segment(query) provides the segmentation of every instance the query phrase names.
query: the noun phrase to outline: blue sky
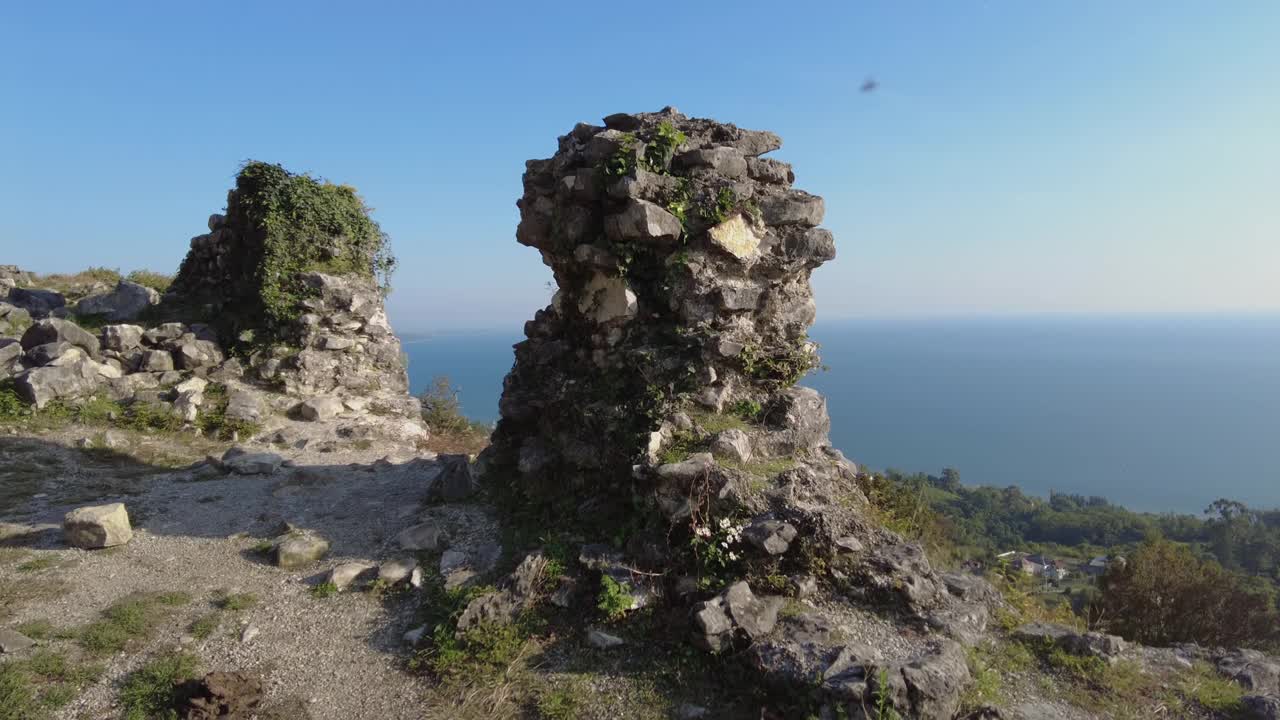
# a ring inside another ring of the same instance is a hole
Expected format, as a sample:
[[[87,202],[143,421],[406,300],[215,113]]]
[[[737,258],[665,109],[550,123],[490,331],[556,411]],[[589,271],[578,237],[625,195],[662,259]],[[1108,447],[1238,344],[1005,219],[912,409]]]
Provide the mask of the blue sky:
[[[0,261],[47,273],[95,265],[173,270],[210,212],[219,211],[240,162],[260,158],[358,187],[387,231],[402,262],[390,306],[400,330],[516,326],[546,301],[548,275],[535,253],[513,241],[523,161],[552,154],[557,134],[616,111],[655,110],[663,106],[781,133],[800,187],[824,196],[840,257],[816,273],[820,318],[971,314],[1280,311],[1280,92],[1280,3],[1271,2],[841,2],[640,3],[8,3],[0,15]],[[881,82],[874,94],[857,92],[868,75]]]

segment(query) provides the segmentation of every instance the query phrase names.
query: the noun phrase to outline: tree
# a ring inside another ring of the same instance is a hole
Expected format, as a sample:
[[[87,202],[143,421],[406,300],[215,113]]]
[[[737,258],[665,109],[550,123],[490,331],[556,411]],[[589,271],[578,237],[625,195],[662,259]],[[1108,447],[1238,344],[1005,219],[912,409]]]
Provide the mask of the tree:
[[[1147,541],[1124,563],[1114,563],[1099,583],[1100,597],[1091,607],[1090,618],[1107,630],[1131,640],[1151,645],[1191,642],[1205,645],[1271,647],[1280,644],[1280,615],[1277,611],[1273,590],[1229,572],[1215,561],[1199,559],[1188,546],[1164,540]]]

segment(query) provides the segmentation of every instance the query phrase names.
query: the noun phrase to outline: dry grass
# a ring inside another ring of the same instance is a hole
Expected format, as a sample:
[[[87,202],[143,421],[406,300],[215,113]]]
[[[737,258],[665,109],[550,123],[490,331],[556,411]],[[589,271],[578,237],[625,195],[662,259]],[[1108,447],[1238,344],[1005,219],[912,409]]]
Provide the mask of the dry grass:
[[[39,575],[27,578],[0,581],[0,621],[4,621],[15,615],[20,606],[30,603],[42,603],[51,601],[68,593],[70,589],[68,583],[60,578]]]

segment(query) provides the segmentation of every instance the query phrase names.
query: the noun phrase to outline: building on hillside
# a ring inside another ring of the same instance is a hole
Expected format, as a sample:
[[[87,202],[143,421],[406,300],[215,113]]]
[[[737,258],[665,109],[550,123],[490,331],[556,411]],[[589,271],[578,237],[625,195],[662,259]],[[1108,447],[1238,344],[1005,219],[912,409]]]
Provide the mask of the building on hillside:
[[[1104,574],[1110,565],[1110,559],[1106,556],[1098,556],[1093,558],[1087,563],[1082,566],[1082,571],[1089,575],[1096,577]]]
[[[1027,556],[1022,556],[1013,561],[1013,567],[1028,575],[1039,576],[1043,574],[1045,567],[1042,563],[1036,562]]]

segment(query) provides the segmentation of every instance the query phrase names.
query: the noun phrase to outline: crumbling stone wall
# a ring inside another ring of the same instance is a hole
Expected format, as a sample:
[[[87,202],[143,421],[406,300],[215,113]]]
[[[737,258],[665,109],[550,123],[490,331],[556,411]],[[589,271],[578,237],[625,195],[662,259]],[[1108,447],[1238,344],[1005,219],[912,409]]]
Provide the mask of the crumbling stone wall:
[[[635,608],[663,602],[687,604],[693,644],[713,652],[737,649],[766,685],[821,703],[820,715],[856,717],[879,697],[904,717],[951,719],[969,675],[961,642],[972,642],[988,620],[978,581],[950,580],[935,573],[921,548],[880,527],[862,489],[867,478],[830,443],[826,402],[816,391],[795,384],[819,359],[806,334],[816,315],[809,275],[835,256],[833,236],[822,228],[823,200],[796,188],[789,165],[761,156],[781,146],[778,136],[666,111],[607,117],[603,127],[580,124],[562,138],[553,158],[527,162],[517,241],[539,250],[559,286],[551,304],[528,322],[505,385],[492,444],[477,464],[487,491],[519,517],[533,515],[546,527],[616,544],[583,546],[580,563],[621,588]],[[897,637],[896,623],[914,624],[922,641],[885,649],[848,642],[839,629],[849,616],[874,617],[888,614],[884,638]],[[808,601],[798,612],[783,616],[784,592]]]
[[[803,438],[776,438],[743,454],[760,457],[825,444],[825,403],[814,394],[793,392],[792,385],[819,360],[805,333],[816,316],[809,273],[836,255],[832,233],[822,228],[823,199],[792,187],[794,176],[788,164],[761,156],[782,146],[778,135],[666,111],[609,117],[603,127],[581,124],[559,139],[559,150],[552,158],[527,162],[517,241],[539,250],[559,286],[552,303],[528,322],[501,399],[501,417],[485,467],[496,485],[537,503],[564,501],[566,485],[581,489],[571,497],[578,504],[626,500],[633,481],[633,465],[654,465],[689,426],[689,410],[782,420],[797,402],[821,416],[802,418],[810,427]]]
[[[351,188],[288,173],[277,166],[249,162],[228,194],[227,213],[210,216],[208,233],[196,236],[163,305],[170,313],[208,318],[226,345],[250,350],[250,368],[255,378],[276,384],[284,393],[295,396],[354,395],[376,398],[382,411],[417,418],[421,408],[407,394],[409,386],[401,345],[392,331],[384,307],[384,290],[380,282],[393,264],[386,252],[385,238]]]

